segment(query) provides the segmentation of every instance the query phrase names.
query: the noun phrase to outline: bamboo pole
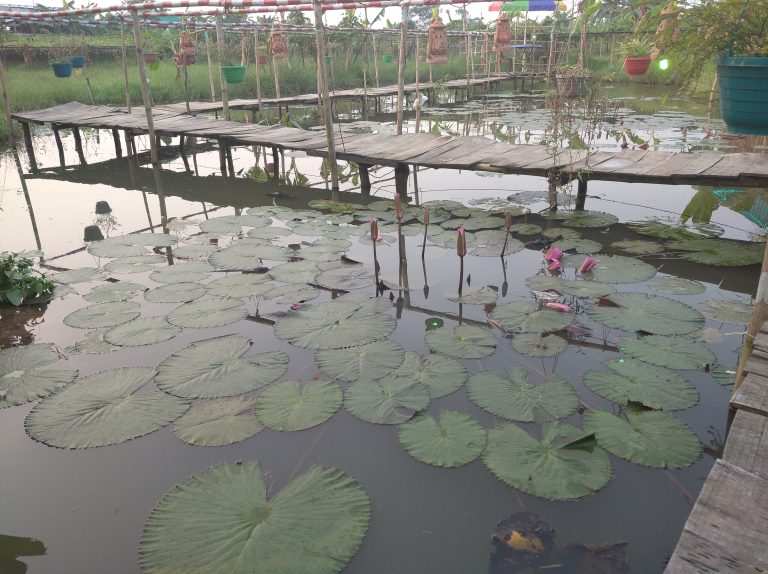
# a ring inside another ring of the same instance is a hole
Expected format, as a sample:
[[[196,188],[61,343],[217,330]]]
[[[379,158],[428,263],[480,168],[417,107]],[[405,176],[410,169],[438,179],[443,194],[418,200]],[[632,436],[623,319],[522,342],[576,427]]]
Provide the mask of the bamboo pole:
[[[212,62],[211,51],[211,45],[207,30],[204,34],[205,39],[207,58],[209,77],[211,92],[211,101],[212,103],[216,101],[216,94],[215,89],[214,74]]]
[[[139,15],[137,11],[133,11],[132,14],[134,39],[143,100],[147,122],[147,127],[149,139],[151,163],[154,165],[159,165],[159,159],[155,134],[154,124],[150,91],[144,59],[143,39],[141,33]]]
[[[327,71],[325,65],[326,46],[325,41],[325,33],[322,15],[320,0],[313,0],[316,41],[322,80],[322,90],[328,151],[328,159],[332,185],[333,197],[336,199],[339,187],[338,176],[336,169],[336,155],[332,119],[332,114],[330,97],[328,89],[329,84]]]
[[[273,57],[272,60],[273,69],[275,85],[275,93],[278,100],[281,98],[280,82],[279,73],[279,64],[280,58]]]
[[[225,120],[230,120],[230,116],[228,100],[228,87],[223,75],[222,66],[222,54],[224,43],[223,33],[221,23],[221,18],[217,16],[216,21],[217,47],[217,52],[219,76],[223,110]]]
[[[403,5],[402,10],[401,29],[399,55],[398,76],[397,109],[396,135],[402,135],[404,93],[404,81],[406,61],[406,47],[407,35],[408,13],[408,5]]]
[[[124,22],[121,21],[120,26],[121,43],[122,63],[124,82],[125,97],[127,112],[130,113],[132,109],[131,102],[128,73],[126,49],[126,38]]]
[[[255,44],[254,48],[255,56],[256,88],[257,92],[257,99],[259,106],[259,111],[261,111],[261,101],[262,97],[261,90],[260,71],[259,64],[259,53],[260,35],[258,31],[255,34]]]
[[[416,123],[415,132],[420,133],[420,116],[421,104],[419,84],[419,67],[420,53],[419,38],[417,35],[416,40],[416,52],[415,71],[416,107]],[[417,167],[415,165],[414,170],[414,182],[416,179],[416,171]]]
[[[463,3],[462,28],[465,35],[466,50],[467,86],[467,90],[468,92],[470,81],[470,77],[472,73],[471,54],[471,41],[469,33],[467,31],[467,5]]]
[[[373,42],[374,64],[375,76],[376,88],[380,88],[379,75],[379,71],[378,48],[375,33],[372,37]]]
[[[709,96],[708,105],[708,119],[712,117],[715,100],[716,100],[717,88],[719,77],[716,72],[712,83]]]
[[[744,340],[733,389],[734,396],[745,378],[745,366],[751,354],[755,339],[758,334],[761,327],[768,319],[768,247],[765,251],[755,299],[755,305],[750,322],[748,326]]]
[[[556,29],[556,18],[553,18],[552,29],[551,27],[550,38],[549,55],[548,55],[546,71],[547,77],[549,77],[551,72],[553,60],[555,59],[556,55],[555,45],[556,39],[555,33]],[[612,55],[611,58],[612,61]]]
[[[11,147],[14,148],[16,143],[14,134],[13,123],[7,85],[7,81],[5,71],[5,67],[1,56],[0,59],[0,89],[2,90],[2,94],[4,110],[8,127],[9,141]]]

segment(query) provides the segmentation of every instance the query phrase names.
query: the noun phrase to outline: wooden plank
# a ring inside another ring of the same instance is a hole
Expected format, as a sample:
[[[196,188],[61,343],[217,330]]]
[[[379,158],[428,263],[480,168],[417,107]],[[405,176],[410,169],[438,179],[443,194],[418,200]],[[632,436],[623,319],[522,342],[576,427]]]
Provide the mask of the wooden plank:
[[[745,365],[745,369],[748,373],[746,377],[730,401],[731,406],[736,409],[740,409],[764,416],[768,416],[768,379],[763,375],[757,374],[753,371],[747,370],[758,364],[750,358]],[[762,361],[759,363],[764,365],[767,361]]]
[[[644,150],[623,150],[622,152],[616,153],[609,159],[597,164],[593,164],[592,169],[592,173],[612,173],[616,171],[633,165],[650,152]]]
[[[768,156],[763,154],[745,153],[732,153],[724,155],[722,160],[703,172],[702,175],[709,176],[715,176],[721,178],[731,178],[738,179],[742,173],[746,173],[751,174],[756,171],[762,171],[761,175],[768,176]]]
[[[684,531],[663,574],[758,574],[766,572],[765,567],[758,565],[753,561],[735,554],[729,549],[710,540],[705,539],[690,532]]]
[[[641,174],[658,168],[677,154],[666,152],[652,152],[650,153],[645,153],[639,160],[632,164],[622,168],[617,169],[612,173],[623,174]]]
[[[481,146],[477,146],[474,150],[461,157],[457,157],[455,161],[451,160],[452,153],[448,154],[444,154],[435,159],[434,167],[455,168],[459,168],[459,164],[465,166],[461,169],[471,169],[476,165],[482,163],[492,163],[500,154],[509,149],[509,144],[498,142],[491,142],[491,145]]]
[[[520,145],[513,149],[509,152],[501,155],[491,164],[494,167],[499,167],[511,171],[521,170],[529,165],[539,163],[548,159],[551,159],[552,155],[548,149],[543,146],[530,145]]]
[[[740,468],[768,480],[768,417],[739,409],[730,428],[723,456],[723,460]]]
[[[715,165],[723,157],[722,154],[706,153],[677,153],[670,158],[663,164],[648,171],[643,175],[665,177],[681,177],[693,175],[697,175]]]
[[[606,160],[614,156],[617,152],[597,151],[599,152],[592,153],[567,165],[563,165],[558,169],[562,173],[576,174],[580,173],[589,174],[591,171],[593,166]]]
[[[558,151],[555,155],[548,158],[537,163],[527,165],[525,169],[553,169],[559,171],[563,168],[567,168],[575,162],[586,158],[589,152],[586,150],[578,150],[567,148]]]

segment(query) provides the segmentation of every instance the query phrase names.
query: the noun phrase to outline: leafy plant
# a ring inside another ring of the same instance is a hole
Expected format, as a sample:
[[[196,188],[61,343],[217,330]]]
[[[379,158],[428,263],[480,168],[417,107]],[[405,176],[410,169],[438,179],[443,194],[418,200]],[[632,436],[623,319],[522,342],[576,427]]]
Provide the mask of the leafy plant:
[[[0,304],[8,303],[17,306],[27,303],[31,303],[48,298],[53,295],[54,283],[46,278],[44,274],[34,269],[32,260],[24,257],[20,257],[13,252],[0,259],[0,268],[2,272],[0,276]]]
[[[648,56],[651,52],[651,45],[645,37],[631,37],[620,44],[620,53],[625,57],[630,57],[632,58]]]

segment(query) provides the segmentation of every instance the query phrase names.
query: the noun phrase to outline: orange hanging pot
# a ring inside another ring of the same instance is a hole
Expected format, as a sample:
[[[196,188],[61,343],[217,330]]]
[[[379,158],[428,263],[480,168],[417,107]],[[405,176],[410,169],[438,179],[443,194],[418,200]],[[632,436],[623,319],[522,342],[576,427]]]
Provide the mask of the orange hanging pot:
[[[276,59],[284,59],[288,58],[288,47],[287,38],[283,32],[279,29],[274,29],[269,36],[269,46],[272,57]]]
[[[429,30],[426,62],[430,64],[443,64],[448,62],[447,53],[447,37],[444,24],[437,15],[431,22],[429,26]]]
[[[506,14],[501,13],[497,21],[494,36],[493,52],[502,52],[508,49],[511,42],[511,33],[509,20]]]

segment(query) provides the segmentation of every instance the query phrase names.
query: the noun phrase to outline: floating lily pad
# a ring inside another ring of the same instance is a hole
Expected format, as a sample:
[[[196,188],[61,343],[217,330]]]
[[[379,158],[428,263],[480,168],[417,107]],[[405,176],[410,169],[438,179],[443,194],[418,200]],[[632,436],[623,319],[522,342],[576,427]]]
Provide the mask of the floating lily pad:
[[[717,321],[725,323],[747,325],[751,321],[754,305],[740,301],[734,300],[708,300],[704,302],[706,306],[701,309],[702,313],[707,317]]]
[[[193,404],[187,412],[174,422],[173,433],[181,440],[189,444],[200,446],[223,446],[244,440],[258,433],[263,428],[253,411],[259,400],[242,396],[237,396],[203,401]]]
[[[393,372],[392,376],[422,382],[428,389],[432,398],[442,397],[456,391],[466,381],[467,372],[464,366],[455,359],[438,354],[430,354],[424,357],[417,353],[409,351],[405,353],[405,358],[401,366]]]
[[[168,340],[176,336],[182,330],[177,327],[171,325],[166,321],[164,317],[148,317],[136,319],[110,329],[104,334],[104,338],[108,343],[119,346],[141,346],[154,344]]]
[[[629,222],[627,226],[638,233],[644,235],[664,239],[691,239],[696,238],[696,235],[690,231],[685,226],[679,225],[672,225],[656,219],[651,219],[646,221],[634,222]]]
[[[536,333],[519,333],[512,340],[512,345],[515,350],[523,354],[535,357],[549,357],[557,355],[563,352],[567,349],[568,345],[567,341],[561,337],[556,335],[543,335]]]
[[[699,282],[683,278],[670,276],[656,276],[647,283],[652,288],[667,293],[677,295],[691,295],[703,293],[706,288]]]
[[[324,271],[317,276],[315,282],[320,286],[331,289],[350,290],[371,286],[375,283],[375,276],[373,272],[363,266],[353,265],[344,265],[346,266]]]
[[[252,271],[264,266],[264,261],[272,261],[281,262],[290,260],[294,255],[294,251],[285,247],[260,244],[253,244],[241,242],[213,254],[209,258],[210,263],[220,269],[240,271]]]
[[[283,283],[298,284],[302,284],[313,283],[320,272],[315,262],[311,261],[296,261],[281,264],[271,268],[267,274],[275,280]]]
[[[136,393],[155,376],[155,369],[140,367],[124,367],[100,372],[81,378],[58,393],[38,403],[29,414],[26,420],[26,428],[31,437],[48,445],[63,448],[88,448],[120,443],[152,432],[168,424],[183,414],[189,406],[188,402],[159,391]]]
[[[446,410],[441,412],[437,420],[426,414],[420,414],[399,427],[398,435],[401,446],[412,456],[422,462],[441,467],[458,467],[473,461],[482,453],[486,443],[486,432],[479,422],[464,413]]]
[[[102,270],[94,268],[81,268],[79,269],[73,269],[55,274],[48,277],[53,281],[62,284],[74,284],[84,282],[99,280],[103,278],[104,274]]]
[[[535,496],[553,500],[577,499],[603,488],[611,479],[611,466],[608,457],[601,448],[580,448],[567,445],[585,437],[585,432],[571,425],[560,423],[548,423],[543,426],[541,442],[522,429],[510,423],[488,430],[488,441],[482,460],[495,476],[507,484]]]
[[[206,278],[213,268],[206,263],[186,263],[182,264],[177,264],[156,270],[150,274],[150,278],[155,282],[164,284],[187,283],[194,283]]]
[[[556,277],[538,275],[526,279],[526,283],[532,290],[539,291],[548,291],[553,290],[563,294],[579,297],[600,297],[612,294],[616,292],[616,288],[610,284],[578,279],[574,280],[569,280]]]
[[[255,239],[260,239],[271,240],[291,235],[292,234],[292,230],[280,227],[263,227],[261,228],[255,228],[248,231],[248,236]]]
[[[84,295],[84,299],[92,303],[105,303],[125,301],[133,298],[140,292],[146,290],[145,286],[136,283],[124,282],[118,282],[116,283],[109,283],[95,287],[88,293]]]
[[[567,213],[563,219],[563,223],[566,227],[591,228],[606,227],[618,222],[618,217],[610,213],[595,211],[572,211]]]
[[[734,386],[737,373],[737,367],[735,366],[730,367],[723,365],[718,365],[710,371],[714,379],[721,385],[725,387],[732,387]]]
[[[577,394],[571,385],[563,379],[554,375],[535,385],[529,382],[527,370],[523,367],[516,365],[508,368],[506,377],[494,371],[480,371],[471,375],[467,384],[467,391],[471,400],[481,408],[496,415],[512,420],[527,422],[538,420],[556,420],[567,416],[576,410],[579,403]]]
[[[167,259],[159,255],[152,254],[127,257],[122,257],[108,262],[103,268],[113,274],[123,274],[140,273],[152,270],[158,265],[167,264]]]
[[[426,408],[431,400],[428,388],[418,381],[391,376],[375,381],[359,381],[350,386],[345,392],[344,404],[348,411],[361,420],[376,424],[400,424],[412,418],[416,412]]]
[[[137,303],[126,301],[125,302],[105,303],[100,303],[91,305],[73,312],[63,318],[63,322],[70,327],[81,328],[99,328],[116,326],[134,319],[140,315],[140,307]]]
[[[517,301],[496,307],[490,314],[490,318],[499,323],[507,330],[517,332],[548,333],[561,330],[573,322],[573,314],[547,309],[541,309],[538,303],[533,301]]]
[[[236,335],[228,335],[194,343],[180,350],[167,358],[159,365],[156,380],[157,385],[161,390],[183,398],[214,398],[237,395],[253,391],[277,380],[286,371],[289,359],[287,354],[275,351],[245,356],[251,345],[248,338]]]
[[[148,254],[146,247],[166,247],[175,244],[179,239],[175,236],[166,234],[142,233],[137,233],[121,236],[111,237],[101,241],[96,241],[88,245],[87,251],[91,254],[98,257],[107,257],[111,258],[135,256]]]
[[[610,327],[627,331],[641,331],[653,334],[668,335],[686,334],[695,331],[703,326],[704,318],[698,311],[682,303],[664,297],[639,293],[617,293],[606,297],[609,301],[617,306],[602,305],[589,308],[588,313],[591,318]]]
[[[280,431],[297,431],[307,429],[325,422],[340,408],[343,398],[341,388],[337,384],[325,379],[314,379],[305,384],[297,380],[283,381],[271,386],[261,393],[259,403],[256,409],[256,415],[265,426]]]
[[[577,231],[573,229],[569,229],[560,227],[556,227],[543,230],[541,233],[544,236],[553,239],[569,240],[573,240],[581,238],[581,234]]]
[[[120,348],[104,341],[104,335],[109,328],[94,330],[89,331],[81,340],[66,349],[67,352],[75,354],[79,353],[94,354],[99,354],[111,352]]]
[[[220,250],[219,245],[206,244],[189,244],[174,249],[173,252],[174,256],[181,258],[194,259],[206,259],[213,253]]]
[[[622,352],[646,363],[678,370],[689,370],[704,369],[707,365],[712,365],[717,361],[714,353],[705,346],[693,343],[687,339],[680,337],[652,335],[639,338],[620,338],[618,344]]]
[[[664,246],[660,243],[651,241],[637,240],[623,240],[611,244],[610,247],[633,254],[639,255],[660,253],[664,250]]]
[[[501,257],[506,235],[508,235],[506,229],[490,231],[480,231],[475,234],[475,245],[470,254],[475,256],[492,257]],[[510,235],[507,240],[507,245],[504,251],[503,255],[509,255],[520,251],[524,248],[524,244]]]
[[[653,277],[657,272],[655,267],[636,259],[615,255],[596,254],[593,258],[599,261],[591,272],[581,273],[582,277],[606,283],[618,284],[633,283],[645,281]],[[579,268],[585,257],[581,255],[567,255],[563,260],[564,267]]]
[[[187,574],[292,574],[297,573],[334,574],[340,571],[356,552],[363,540],[370,519],[370,502],[358,483],[337,469],[315,466],[291,482],[278,493],[269,493],[262,470],[256,460],[218,465],[179,484],[164,497],[149,516],[140,541],[139,562],[144,572],[183,572]]]
[[[43,370],[38,368],[57,362],[60,357],[51,344],[32,343],[28,345],[0,350],[0,409],[10,406],[22,404],[46,397],[58,391],[76,379],[77,370]]]
[[[273,286],[266,274],[246,273],[234,274],[219,278],[207,283],[206,287],[211,296],[238,299],[259,296],[270,290]]]
[[[676,240],[667,244],[667,248],[673,250],[683,250],[682,258],[697,263],[718,266],[744,266],[762,263],[765,247],[763,243],[748,243],[717,239],[700,239]]]
[[[446,297],[451,301],[458,302],[464,304],[471,304],[486,305],[494,303],[497,301],[498,295],[496,291],[487,286],[459,296]]]
[[[304,302],[317,298],[322,291],[309,286],[296,284],[284,285],[279,283],[271,282],[272,288],[261,295],[266,299],[274,303],[281,304],[291,304]]]
[[[458,325],[452,330],[445,328],[434,329],[426,333],[425,338],[427,345],[434,351],[451,357],[469,359],[479,359],[493,354],[496,349],[496,340],[491,331],[479,327],[468,325]]]
[[[588,370],[584,375],[584,383],[596,393],[620,404],[626,404],[631,401],[642,404],[649,408],[664,410],[677,410],[689,408],[698,402],[698,393],[692,383],[669,369],[630,359],[614,359],[602,363],[614,372],[608,373]]]
[[[206,294],[206,286],[199,283],[172,283],[145,292],[144,296],[147,301],[155,303],[184,303],[194,301]]]
[[[574,251],[579,254],[592,254],[600,252],[603,245],[596,241],[580,238],[577,239],[565,239],[556,241],[553,245],[563,251]]]
[[[238,299],[211,299],[199,300],[181,305],[169,313],[167,317],[168,322],[181,328],[206,328],[222,326],[237,322],[247,316],[247,310]]]
[[[321,371],[334,378],[344,381],[352,382],[360,380],[373,380],[381,378],[389,374],[400,366],[404,359],[404,352],[401,346],[391,340],[383,340],[364,345],[339,349],[319,350],[316,354],[316,361]]]
[[[628,409],[624,411],[627,421],[604,411],[588,411],[582,416],[585,430],[594,433],[600,446],[619,457],[641,465],[662,468],[686,468],[698,458],[700,450],[700,442],[698,438],[684,422],[670,414],[657,411],[645,411],[637,409]]]
[[[526,236],[538,234],[542,232],[542,227],[538,225],[526,223],[517,223],[510,226],[510,232],[520,235]]]
[[[221,217],[211,218],[200,223],[200,229],[205,232],[224,234],[237,234],[242,228],[237,216],[223,216]]]

